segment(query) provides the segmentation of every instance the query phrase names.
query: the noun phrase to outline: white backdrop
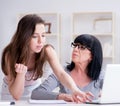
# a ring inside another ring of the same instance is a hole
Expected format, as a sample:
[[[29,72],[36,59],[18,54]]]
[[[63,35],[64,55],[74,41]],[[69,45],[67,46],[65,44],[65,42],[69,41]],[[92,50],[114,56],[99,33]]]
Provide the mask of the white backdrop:
[[[3,49],[10,40],[12,36],[16,29],[17,21],[17,16],[22,13],[50,13],[56,13],[54,12],[61,14],[61,61],[62,65],[63,65],[70,60],[70,55],[69,51],[67,54],[66,50],[70,49],[71,36],[72,30],[72,19],[71,21],[72,14],[73,12],[77,12],[96,11],[110,11],[114,12],[116,16],[115,32],[116,37],[115,38],[116,45],[115,46],[115,63],[120,63],[120,50],[118,49],[120,45],[120,0],[11,0],[0,0],[0,61],[1,59],[1,54]],[[0,67],[0,76],[2,76],[0,79],[0,85],[2,81],[3,75]],[[0,86],[1,88],[1,85]]]

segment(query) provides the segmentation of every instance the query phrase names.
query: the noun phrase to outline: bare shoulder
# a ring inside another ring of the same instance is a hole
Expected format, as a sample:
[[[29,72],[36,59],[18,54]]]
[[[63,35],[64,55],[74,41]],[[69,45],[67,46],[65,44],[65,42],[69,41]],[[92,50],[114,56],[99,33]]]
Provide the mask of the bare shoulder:
[[[45,52],[48,54],[52,54],[50,53],[55,52],[54,47],[51,45],[45,45]]]
[[[48,58],[48,59],[52,59],[56,57],[57,55],[55,50],[53,46],[51,45],[45,45],[45,52]]]

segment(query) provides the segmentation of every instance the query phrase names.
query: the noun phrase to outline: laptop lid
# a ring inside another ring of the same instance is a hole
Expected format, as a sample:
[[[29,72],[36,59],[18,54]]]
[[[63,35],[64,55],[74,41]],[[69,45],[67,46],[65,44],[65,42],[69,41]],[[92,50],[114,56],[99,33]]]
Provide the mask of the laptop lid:
[[[119,80],[120,82],[120,64],[107,64],[105,73],[103,85],[101,97],[100,102],[103,103],[120,103],[120,85]]]

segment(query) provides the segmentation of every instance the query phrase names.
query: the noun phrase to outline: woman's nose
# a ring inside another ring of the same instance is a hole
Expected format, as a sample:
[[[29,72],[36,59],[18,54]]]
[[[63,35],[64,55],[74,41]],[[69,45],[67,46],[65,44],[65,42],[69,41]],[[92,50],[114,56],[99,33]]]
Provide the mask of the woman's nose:
[[[38,37],[38,43],[41,43],[42,39],[41,37]]]
[[[74,49],[74,51],[78,51],[79,50],[78,46],[75,46]]]

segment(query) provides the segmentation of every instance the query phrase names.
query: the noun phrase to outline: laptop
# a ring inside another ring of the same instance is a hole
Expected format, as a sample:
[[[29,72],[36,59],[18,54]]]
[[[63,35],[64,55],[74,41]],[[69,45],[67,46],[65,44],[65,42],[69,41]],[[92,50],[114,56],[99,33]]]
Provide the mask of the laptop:
[[[100,100],[96,100],[89,103],[92,104],[120,104],[120,81],[119,83],[120,79],[120,64],[107,64],[104,78],[103,86],[101,96],[99,99]],[[88,103],[90,102],[88,102],[86,102]]]

